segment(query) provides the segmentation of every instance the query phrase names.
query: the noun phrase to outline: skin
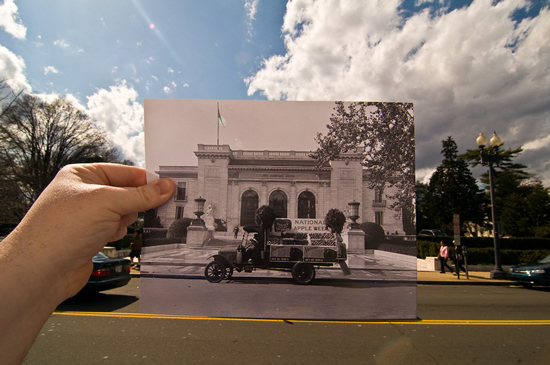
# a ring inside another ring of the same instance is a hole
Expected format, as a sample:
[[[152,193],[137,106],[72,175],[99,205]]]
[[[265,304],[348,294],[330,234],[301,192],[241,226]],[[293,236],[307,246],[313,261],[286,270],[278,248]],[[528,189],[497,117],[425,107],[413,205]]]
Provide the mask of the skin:
[[[108,243],[122,238],[126,233],[126,227],[137,219],[138,213],[162,205],[173,195],[175,188],[171,179],[161,179],[146,185],[145,170],[134,167],[111,164],[88,164],[84,165],[71,165],[64,167],[37,200],[15,230],[0,243],[0,341],[0,352],[3,364],[17,364],[21,363],[43,325],[59,304],[68,298],[74,296],[86,283],[92,271],[92,257]]]

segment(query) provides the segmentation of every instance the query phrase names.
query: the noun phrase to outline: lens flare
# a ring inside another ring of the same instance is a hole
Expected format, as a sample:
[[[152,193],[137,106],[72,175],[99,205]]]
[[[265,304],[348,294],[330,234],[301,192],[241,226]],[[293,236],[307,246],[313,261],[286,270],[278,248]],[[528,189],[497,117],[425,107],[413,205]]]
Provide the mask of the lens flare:
[[[149,27],[150,29],[154,29],[155,27],[155,25],[154,24],[150,24]]]

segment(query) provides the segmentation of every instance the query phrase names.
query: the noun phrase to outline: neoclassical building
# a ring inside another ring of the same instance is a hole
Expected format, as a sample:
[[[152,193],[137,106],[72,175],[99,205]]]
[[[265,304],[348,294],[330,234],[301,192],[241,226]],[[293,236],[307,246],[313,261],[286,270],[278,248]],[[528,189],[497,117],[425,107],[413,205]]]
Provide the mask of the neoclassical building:
[[[235,226],[254,224],[254,212],[259,206],[266,205],[273,207],[278,217],[288,218],[323,219],[330,208],[335,208],[347,212],[349,202],[360,202],[358,222],[370,221],[380,224],[388,234],[404,234],[402,220],[395,217],[395,212],[388,209],[390,202],[386,202],[386,195],[392,191],[378,191],[367,188],[368,171],[361,166],[361,153],[347,153],[319,168],[310,156],[310,151],[257,151],[231,150],[229,145],[209,145],[199,144],[195,154],[198,160],[197,166],[160,166],[156,173],[161,177],[169,177],[176,183],[177,189],[173,199],[158,209],[157,213],[163,226],[168,227],[176,219],[186,217],[194,219],[195,199],[201,197],[206,199],[205,207],[210,207],[211,214],[217,221],[224,223],[230,233]]]

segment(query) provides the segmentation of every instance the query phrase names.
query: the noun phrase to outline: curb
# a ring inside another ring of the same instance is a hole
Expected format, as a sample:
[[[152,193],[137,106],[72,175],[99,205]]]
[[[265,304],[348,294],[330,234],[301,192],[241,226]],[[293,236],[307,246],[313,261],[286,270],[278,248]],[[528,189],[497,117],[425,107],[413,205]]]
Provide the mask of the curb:
[[[511,281],[504,280],[502,281],[473,281],[467,280],[441,281],[417,280],[417,285],[461,285],[484,286],[506,286],[515,285],[518,283]]]

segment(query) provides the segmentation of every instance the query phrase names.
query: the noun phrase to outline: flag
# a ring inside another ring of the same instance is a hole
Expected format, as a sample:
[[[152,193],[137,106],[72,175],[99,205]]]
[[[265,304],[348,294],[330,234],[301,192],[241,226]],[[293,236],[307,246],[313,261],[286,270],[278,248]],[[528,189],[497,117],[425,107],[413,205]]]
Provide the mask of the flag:
[[[224,127],[226,126],[226,122],[225,121],[223,117],[222,119],[222,117],[219,110],[219,104],[218,107],[218,120],[219,124],[220,124]]]

